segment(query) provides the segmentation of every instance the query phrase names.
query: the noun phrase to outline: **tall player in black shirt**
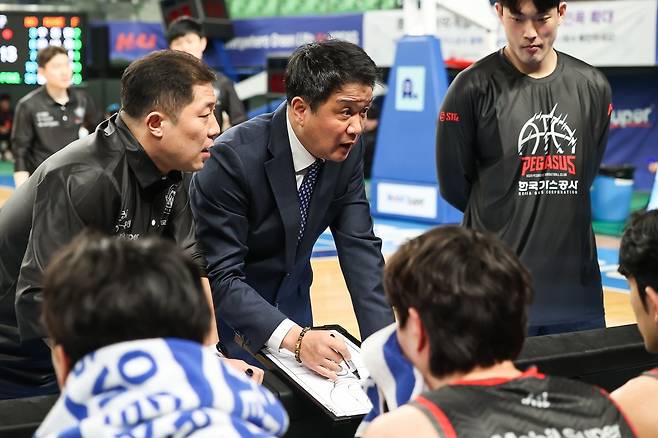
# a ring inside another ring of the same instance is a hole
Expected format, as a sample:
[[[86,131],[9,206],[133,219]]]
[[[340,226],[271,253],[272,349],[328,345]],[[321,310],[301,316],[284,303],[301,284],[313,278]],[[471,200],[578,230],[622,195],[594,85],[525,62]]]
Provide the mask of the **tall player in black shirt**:
[[[532,274],[536,298],[531,309],[529,334],[533,335],[596,328],[605,326],[601,282],[594,236],[591,226],[590,187],[599,167],[606,145],[611,107],[610,89],[606,79],[599,71],[583,62],[553,49],[558,27],[566,12],[566,4],[557,0],[502,0],[495,6],[507,36],[507,47],[486,57],[458,75],[447,92],[440,114],[437,135],[437,168],[442,195],[450,203],[464,212],[464,225],[474,229],[491,231],[512,247]]]
[[[630,301],[646,348],[649,352],[658,353],[658,210],[653,210],[633,216],[621,240],[619,259],[619,270],[628,280],[630,288]],[[639,436],[654,437],[658,431],[658,418],[655,411],[658,406],[658,368],[654,368],[631,380],[619,389],[613,392],[612,396],[624,410],[636,428]]]
[[[366,429],[366,438],[379,438],[409,436],[412,429],[414,438],[437,437],[545,437],[588,436],[628,437],[635,436],[621,413],[602,390],[584,383],[541,374],[534,367],[523,373],[512,362],[519,354],[524,340],[528,308],[532,293],[529,274],[512,251],[494,235],[458,226],[448,226],[433,229],[403,245],[387,262],[384,275],[384,286],[389,303],[395,308],[398,323],[397,336],[402,352],[420,372],[429,390],[410,403],[378,418]]]

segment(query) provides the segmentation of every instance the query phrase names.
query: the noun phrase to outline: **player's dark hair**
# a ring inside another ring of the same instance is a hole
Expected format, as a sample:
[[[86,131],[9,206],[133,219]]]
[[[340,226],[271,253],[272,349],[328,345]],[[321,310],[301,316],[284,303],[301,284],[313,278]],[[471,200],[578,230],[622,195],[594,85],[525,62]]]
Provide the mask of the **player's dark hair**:
[[[172,337],[202,342],[210,327],[210,310],[200,280],[200,273],[196,265],[173,244],[164,240],[150,238],[132,241],[85,232],[57,253],[45,271],[43,285],[42,319],[49,335],[67,354],[74,363],[85,355],[105,346],[124,341],[164,337]]]
[[[647,310],[646,297],[646,287],[650,286],[658,292],[658,210],[653,210],[642,213],[636,213],[631,217],[628,225],[621,239],[619,255],[619,272],[626,277],[633,277],[637,284],[638,292],[645,310]]]
[[[213,82],[216,77],[213,71],[201,61],[195,57],[181,51],[163,50],[154,52],[131,63],[125,70],[121,79],[122,88],[121,93],[122,110],[134,118],[139,118],[155,110],[162,111],[176,121],[180,110],[192,102],[194,94],[193,87]]]
[[[558,8],[560,3],[565,0],[532,0],[533,3],[536,9],[539,13],[544,13],[554,8]],[[520,4],[524,0],[498,0],[501,6],[509,9],[512,13],[517,14],[521,14],[520,8]]]
[[[37,65],[42,68],[54,57],[57,55],[62,54],[66,55],[68,58],[68,51],[63,47],[50,45],[38,51],[37,58]]]
[[[168,27],[166,33],[166,39],[169,46],[176,39],[191,33],[195,34],[201,38],[205,37],[205,33],[202,25],[200,21],[190,16],[181,16],[172,21]]]
[[[527,309],[532,297],[531,277],[516,255],[493,235],[457,226],[446,226],[433,229],[406,243],[385,263],[384,286],[389,303],[395,308],[400,327],[406,326],[410,308],[416,309],[428,334],[430,351],[430,371],[438,377],[458,372],[468,372],[477,366],[486,367],[505,360],[515,359],[521,351],[526,331]]]
[[[303,98],[313,111],[333,93],[345,85],[354,83],[374,87],[377,77],[376,65],[363,49],[356,45],[342,40],[332,39],[324,41],[310,43],[301,46],[295,50],[288,63],[285,75],[285,83],[288,104],[297,96]]]

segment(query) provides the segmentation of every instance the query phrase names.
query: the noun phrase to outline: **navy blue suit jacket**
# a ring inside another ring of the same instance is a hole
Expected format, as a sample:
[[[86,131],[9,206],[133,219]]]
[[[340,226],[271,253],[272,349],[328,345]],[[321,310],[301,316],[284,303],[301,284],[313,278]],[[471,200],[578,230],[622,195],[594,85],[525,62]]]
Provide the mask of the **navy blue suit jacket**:
[[[235,355],[234,332],[240,334],[251,351],[256,351],[264,345],[277,326],[287,317],[301,326],[312,326],[310,291],[313,276],[310,263],[312,247],[321,233],[329,226],[336,244],[340,265],[349,290],[362,338],[393,322],[393,315],[385,299],[382,286],[382,269],[381,240],[374,235],[369,205],[365,195],[363,176],[363,145],[360,141],[342,163],[326,161],[319,174],[311,201],[309,216],[302,240],[297,244],[300,216],[295,174],[286,123],[286,105],[282,104],[275,112],[254,118],[227,131],[218,138],[203,169],[195,174],[190,188],[191,204],[196,223],[197,237],[205,252],[221,338],[231,353]]]

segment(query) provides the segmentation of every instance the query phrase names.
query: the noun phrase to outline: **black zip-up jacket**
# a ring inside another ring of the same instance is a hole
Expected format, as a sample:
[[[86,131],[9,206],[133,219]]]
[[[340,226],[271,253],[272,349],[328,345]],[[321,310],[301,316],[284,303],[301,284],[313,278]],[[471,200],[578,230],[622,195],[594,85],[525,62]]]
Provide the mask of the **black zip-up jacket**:
[[[54,383],[49,351],[42,340],[45,335],[40,325],[41,280],[42,272],[55,251],[68,243],[87,226],[108,234],[134,239],[147,235],[158,235],[173,240],[197,262],[201,272],[205,273],[205,260],[196,244],[193,219],[189,205],[188,191],[190,175],[175,171],[163,176],[117,114],[100,125],[96,131],[87,137],[71,144],[45,161],[26,183],[20,186],[0,211],[0,395],[23,394],[39,395],[39,388]]]

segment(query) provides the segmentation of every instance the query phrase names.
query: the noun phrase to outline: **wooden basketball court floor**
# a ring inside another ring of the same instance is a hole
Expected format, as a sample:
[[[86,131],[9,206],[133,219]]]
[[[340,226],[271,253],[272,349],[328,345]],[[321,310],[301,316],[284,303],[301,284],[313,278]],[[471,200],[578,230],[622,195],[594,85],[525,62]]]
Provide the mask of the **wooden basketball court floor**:
[[[348,292],[339,265],[337,257],[313,257],[312,262],[314,273],[314,281],[311,291],[314,320],[315,325],[332,324],[339,324],[359,339],[359,333],[358,328]],[[604,288],[604,298],[606,317],[606,323],[608,327],[634,323],[634,317],[629,303],[628,294],[610,289]],[[619,248],[619,239],[606,236],[597,236],[597,243],[600,248]],[[7,187],[0,187],[0,207],[4,203],[13,190]]]
[[[337,257],[312,258],[312,264],[314,272],[314,279],[311,291],[314,320],[315,325],[330,324],[340,324],[359,339],[358,328],[346,285],[343,279],[338,262]],[[628,294],[620,291],[604,288],[604,302],[606,317],[606,325],[609,327],[627,324],[636,323],[630,306]],[[597,245],[601,248],[619,248],[619,239],[607,236],[597,236]]]

